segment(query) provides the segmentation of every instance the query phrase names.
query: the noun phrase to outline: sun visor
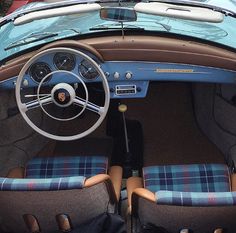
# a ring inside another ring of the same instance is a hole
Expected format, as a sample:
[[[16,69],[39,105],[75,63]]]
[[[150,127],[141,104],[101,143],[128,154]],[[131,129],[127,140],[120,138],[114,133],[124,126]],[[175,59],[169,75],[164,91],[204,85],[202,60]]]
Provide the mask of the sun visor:
[[[95,3],[91,4],[81,4],[63,7],[56,7],[58,8],[44,10],[32,12],[19,17],[14,20],[14,25],[20,25],[25,24],[31,22],[35,20],[43,19],[53,17],[55,17],[67,15],[77,14],[95,11],[99,11],[101,8],[101,6],[99,4]]]
[[[155,15],[162,16],[191,20],[200,21],[210,22],[215,23],[219,23],[223,21],[224,20],[224,16],[222,13],[214,11],[210,9],[199,7],[194,7],[178,5],[161,3],[153,2],[149,3],[138,3],[134,6],[134,10],[137,12]]]

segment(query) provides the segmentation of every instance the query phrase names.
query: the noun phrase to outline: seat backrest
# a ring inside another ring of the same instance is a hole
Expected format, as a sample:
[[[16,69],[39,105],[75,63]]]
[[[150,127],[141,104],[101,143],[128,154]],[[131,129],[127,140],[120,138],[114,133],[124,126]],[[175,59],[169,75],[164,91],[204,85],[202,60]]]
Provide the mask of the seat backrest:
[[[62,177],[79,176],[83,176],[89,178],[95,175],[100,174],[107,174],[108,166],[108,158],[104,156],[62,156],[58,157],[37,157],[30,160],[27,164],[25,170],[25,178],[53,178]]]
[[[227,166],[223,164],[192,164],[190,165],[179,165],[157,166],[147,167],[143,169],[143,180],[145,189],[141,189],[133,193],[132,198],[132,213],[135,218],[139,219],[142,225],[152,224],[159,227],[163,228],[168,232],[180,232],[181,229],[189,229],[196,233],[213,233],[215,229],[222,228],[227,230],[226,233],[232,233],[236,232],[236,222],[233,216],[236,216],[236,193],[231,192],[230,174]]]
[[[24,233],[29,232],[28,227],[24,220],[25,215],[33,215],[37,221],[42,232],[55,232],[59,228],[56,219],[57,214],[64,214],[68,216],[73,227],[74,227],[104,212],[114,212],[116,205],[116,201],[113,187],[108,175],[101,174],[86,180],[85,177],[78,176],[74,177],[42,179],[22,179],[0,178],[0,207],[1,225],[5,229],[2,229],[3,232],[20,233]]]
[[[198,206],[188,206],[164,204],[157,203],[149,200],[142,196],[138,195],[134,192],[132,196],[132,213],[133,217],[139,221],[140,225],[145,226],[151,224],[157,227],[164,229],[166,233],[179,233],[181,229],[185,228],[191,230],[190,232],[199,233],[213,233],[215,229],[223,228],[226,233],[236,233],[236,223],[235,219],[236,213],[236,205],[205,206],[204,205]]]
[[[153,192],[161,190],[175,191],[186,192],[226,192],[230,191],[230,178],[229,170],[227,166],[223,164],[188,164],[184,165],[178,165],[156,166],[143,167],[143,175],[144,187]]]

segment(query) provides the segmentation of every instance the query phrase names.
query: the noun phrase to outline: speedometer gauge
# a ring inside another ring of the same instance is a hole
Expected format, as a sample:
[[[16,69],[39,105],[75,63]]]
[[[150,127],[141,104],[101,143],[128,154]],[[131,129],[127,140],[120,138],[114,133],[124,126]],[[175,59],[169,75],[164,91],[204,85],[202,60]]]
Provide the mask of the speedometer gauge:
[[[99,74],[98,74],[97,70],[93,67],[89,61],[85,60],[84,60],[80,63],[79,68],[79,72],[80,74],[83,78],[91,80],[97,78]]]
[[[30,68],[30,71],[29,72],[31,77],[34,81],[38,83],[41,82],[41,81],[44,77],[50,73],[51,73],[51,70],[47,63],[41,62],[36,62],[38,63],[34,63]],[[45,82],[50,80],[51,76],[51,74],[45,81]]]
[[[59,53],[56,53],[53,59],[55,65],[58,70],[65,70],[70,71],[74,69],[76,64],[76,58],[73,54],[67,53],[57,52]]]

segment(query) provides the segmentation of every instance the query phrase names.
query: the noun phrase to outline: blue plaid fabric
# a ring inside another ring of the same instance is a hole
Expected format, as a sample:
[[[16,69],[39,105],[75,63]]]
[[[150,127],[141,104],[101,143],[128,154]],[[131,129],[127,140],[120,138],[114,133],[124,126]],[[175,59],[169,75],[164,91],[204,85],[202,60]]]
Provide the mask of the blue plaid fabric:
[[[226,192],[230,191],[229,171],[227,166],[222,164],[193,164],[191,165],[179,165],[157,166],[152,166],[143,168],[143,173],[144,187],[148,189],[153,192],[161,190],[177,191],[184,192]]]
[[[57,178],[37,179],[24,179],[4,178],[0,178],[0,190],[3,191],[46,191],[57,190],[78,189],[82,189],[86,178],[82,176],[76,176],[72,177]]]
[[[68,156],[66,157],[50,157],[44,158],[44,157],[32,159],[26,166],[26,171],[25,178],[54,178],[60,177],[83,176],[88,178],[98,174],[107,174],[108,161],[107,157],[101,156]]]
[[[210,192],[186,192],[166,191],[159,191],[155,193],[156,199],[157,204],[175,205],[182,206],[222,206],[235,205],[236,203],[236,192],[216,192],[218,193]]]

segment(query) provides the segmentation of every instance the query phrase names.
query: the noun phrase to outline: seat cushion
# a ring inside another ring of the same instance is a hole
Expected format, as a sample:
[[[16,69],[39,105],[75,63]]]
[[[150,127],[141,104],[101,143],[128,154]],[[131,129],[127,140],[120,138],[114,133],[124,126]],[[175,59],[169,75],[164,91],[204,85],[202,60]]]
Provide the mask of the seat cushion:
[[[85,180],[85,177],[81,176],[76,176],[72,177],[57,178],[37,179],[21,179],[15,178],[0,178],[0,190],[3,191],[39,191],[60,190],[75,189],[79,189],[83,188]]]
[[[89,178],[98,174],[106,174],[108,166],[108,161],[107,157],[101,156],[67,156],[63,157],[40,157],[32,159],[27,165],[25,171],[25,178],[54,178],[61,177],[82,176]]]
[[[209,193],[203,192],[187,192],[165,191],[159,191],[155,193],[157,205],[158,204],[172,205],[183,206],[226,206],[235,205],[236,203],[236,192],[207,192]]]
[[[227,166],[222,164],[194,164],[190,165],[179,165],[157,166],[143,167],[143,173],[144,187],[148,189],[153,192],[161,190],[177,191],[184,192],[229,192],[230,188],[229,171]]]

